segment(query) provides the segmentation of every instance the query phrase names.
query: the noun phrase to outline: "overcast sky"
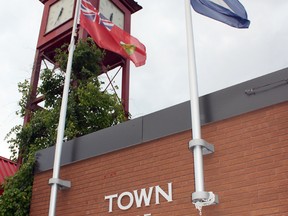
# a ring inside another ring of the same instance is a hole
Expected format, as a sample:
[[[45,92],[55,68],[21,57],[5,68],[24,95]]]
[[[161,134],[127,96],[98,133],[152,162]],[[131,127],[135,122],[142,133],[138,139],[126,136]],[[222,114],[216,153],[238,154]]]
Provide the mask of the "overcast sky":
[[[251,24],[249,29],[236,29],[197,14],[193,11],[192,17],[195,39],[197,68],[199,91],[201,96],[278,70],[288,66],[288,12],[288,0],[241,0],[247,11]],[[184,0],[136,0],[144,8],[132,16],[132,35],[139,39],[147,47],[147,61],[145,66],[135,68],[131,63],[130,98],[130,110],[133,119],[185,101],[189,100],[188,65],[186,39]],[[20,98],[18,91],[17,84],[25,79],[30,79],[43,9],[42,2],[35,0],[10,0],[0,2],[0,71],[1,84],[0,89],[0,156],[9,157],[8,144],[3,139],[12,127],[23,122],[15,113],[19,108],[17,104]]]

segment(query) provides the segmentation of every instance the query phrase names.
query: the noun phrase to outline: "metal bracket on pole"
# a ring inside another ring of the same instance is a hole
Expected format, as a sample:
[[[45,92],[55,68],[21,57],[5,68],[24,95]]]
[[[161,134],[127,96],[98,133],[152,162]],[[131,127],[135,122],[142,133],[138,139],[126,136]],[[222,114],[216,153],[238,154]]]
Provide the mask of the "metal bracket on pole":
[[[197,192],[192,193],[192,202],[194,203],[207,201],[207,200],[211,199],[211,194],[213,194],[215,196],[210,205],[217,204],[219,203],[219,200],[218,195],[214,194],[212,193],[214,192],[199,191]]]
[[[63,190],[71,188],[71,181],[63,180],[55,178],[50,178],[49,181],[49,183],[47,184],[51,185],[56,184],[60,190]]]
[[[191,150],[193,153],[193,148],[196,146],[201,146],[202,148],[202,154],[205,155],[209,154],[214,153],[215,149],[214,150],[214,145],[207,142],[203,139],[194,139],[189,141],[189,146],[190,152]]]
[[[192,195],[192,201],[195,206],[195,208],[199,211],[199,215],[202,215],[202,209],[204,206],[208,206],[212,205],[219,204],[219,202],[218,195],[217,195],[212,192],[206,192],[202,191],[200,192],[194,192]]]

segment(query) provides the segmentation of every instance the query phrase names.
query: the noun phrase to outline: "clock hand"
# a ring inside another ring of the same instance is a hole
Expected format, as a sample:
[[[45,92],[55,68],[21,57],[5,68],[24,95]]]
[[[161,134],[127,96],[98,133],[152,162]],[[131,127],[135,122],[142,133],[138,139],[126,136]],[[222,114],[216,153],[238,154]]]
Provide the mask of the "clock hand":
[[[111,13],[110,16],[109,20],[112,22],[113,22],[113,13]]]
[[[54,26],[60,18],[63,12],[64,8],[62,7],[57,18],[57,21],[56,19]]]

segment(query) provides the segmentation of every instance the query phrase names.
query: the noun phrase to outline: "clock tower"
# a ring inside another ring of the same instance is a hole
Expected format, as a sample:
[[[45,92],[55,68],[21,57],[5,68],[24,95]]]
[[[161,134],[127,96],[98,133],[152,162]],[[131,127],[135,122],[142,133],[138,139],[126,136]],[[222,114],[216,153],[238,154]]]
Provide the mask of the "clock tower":
[[[60,47],[65,43],[69,44],[71,36],[76,2],[75,0],[38,0],[44,4],[44,8],[40,30],[36,51],[34,63],[31,77],[30,86],[31,91],[26,108],[26,113],[23,124],[28,123],[32,112],[39,108],[39,103],[45,100],[43,96],[37,96],[37,89],[42,63],[43,61],[47,61],[55,65],[55,49]],[[103,15],[111,20],[115,24],[130,34],[131,24],[131,15],[143,8],[138,3],[133,0],[89,0]],[[129,112],[129,84],[130,62],[117,54],[106,50],[106,54],[103,62],[102,69],[103,67],[102,73],[106,73],[110,70],[120,66],[122,70],[122,83],[121,100],[127,116]],[[89,36],[87,32],[79,26],[78,38],[86,38]]]

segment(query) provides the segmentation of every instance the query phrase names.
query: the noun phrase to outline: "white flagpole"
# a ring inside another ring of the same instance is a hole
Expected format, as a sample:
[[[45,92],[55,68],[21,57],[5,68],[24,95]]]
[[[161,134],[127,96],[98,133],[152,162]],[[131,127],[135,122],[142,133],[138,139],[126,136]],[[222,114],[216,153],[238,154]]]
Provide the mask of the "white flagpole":
[[[70,182],[61,180],[60,181],[59,177],[61,162],[61,157],[63,141],[64,138],[65,124],[67,107],[69,90],[73,56],[75,48],[75,39],[77,35],[77,25],[79,17],[80,5],[80,0],[76,0],[76,5],[73,25],[71,39],[69,47],[69,51],[68,60],[67,64],[65,77],[64,88],[62,98],[60,114],[57,134],[57,138],[55,148],[54,162],[53,171],[53,177],[49,180],[49,184],[51,184],[50,206],[49,207],[49,216],[54,216],[56,211],[57,193],[59,187],[71,187]]]
[[[195,53],[194,39],[192,21],[192,16],[191,9],[190,0],[185,0],[186,27],[187,35],[188,57],[189,82],[190,88],[190,102],[191,110],[192,132],[192,139],[189,143],[189,148],[192,152],[193,149],[194,163],[194,171],[195,191],[192,195],[192,199],[193,203],[201,203],[205,202],[210,199],[211,195],[215,197],[213,193],[205,191],[204,181],[203,160],[203,149],[209,153],[212,153],[214,150],[214,146],[208,143],[201,138],[201,126],[199,104],[198,86],[197,77],[197,73]]]
[[[192,24],[192,20],[190,0],[185,0],[186,6],[186,28],[187,34],[188,56],[188,66],[189,74],[190,96],[191,113],[192,127],[192,139],[201,139],[201,127],[200,118],[199,103],[198,86],[197,77],[196,60],[195,55],[194,38]],[[204,191],[204,182],[203,163],[203,159],[201,146],[195,146],[193,150],[194,156],[195,181],[195,187],[196,191]]]

